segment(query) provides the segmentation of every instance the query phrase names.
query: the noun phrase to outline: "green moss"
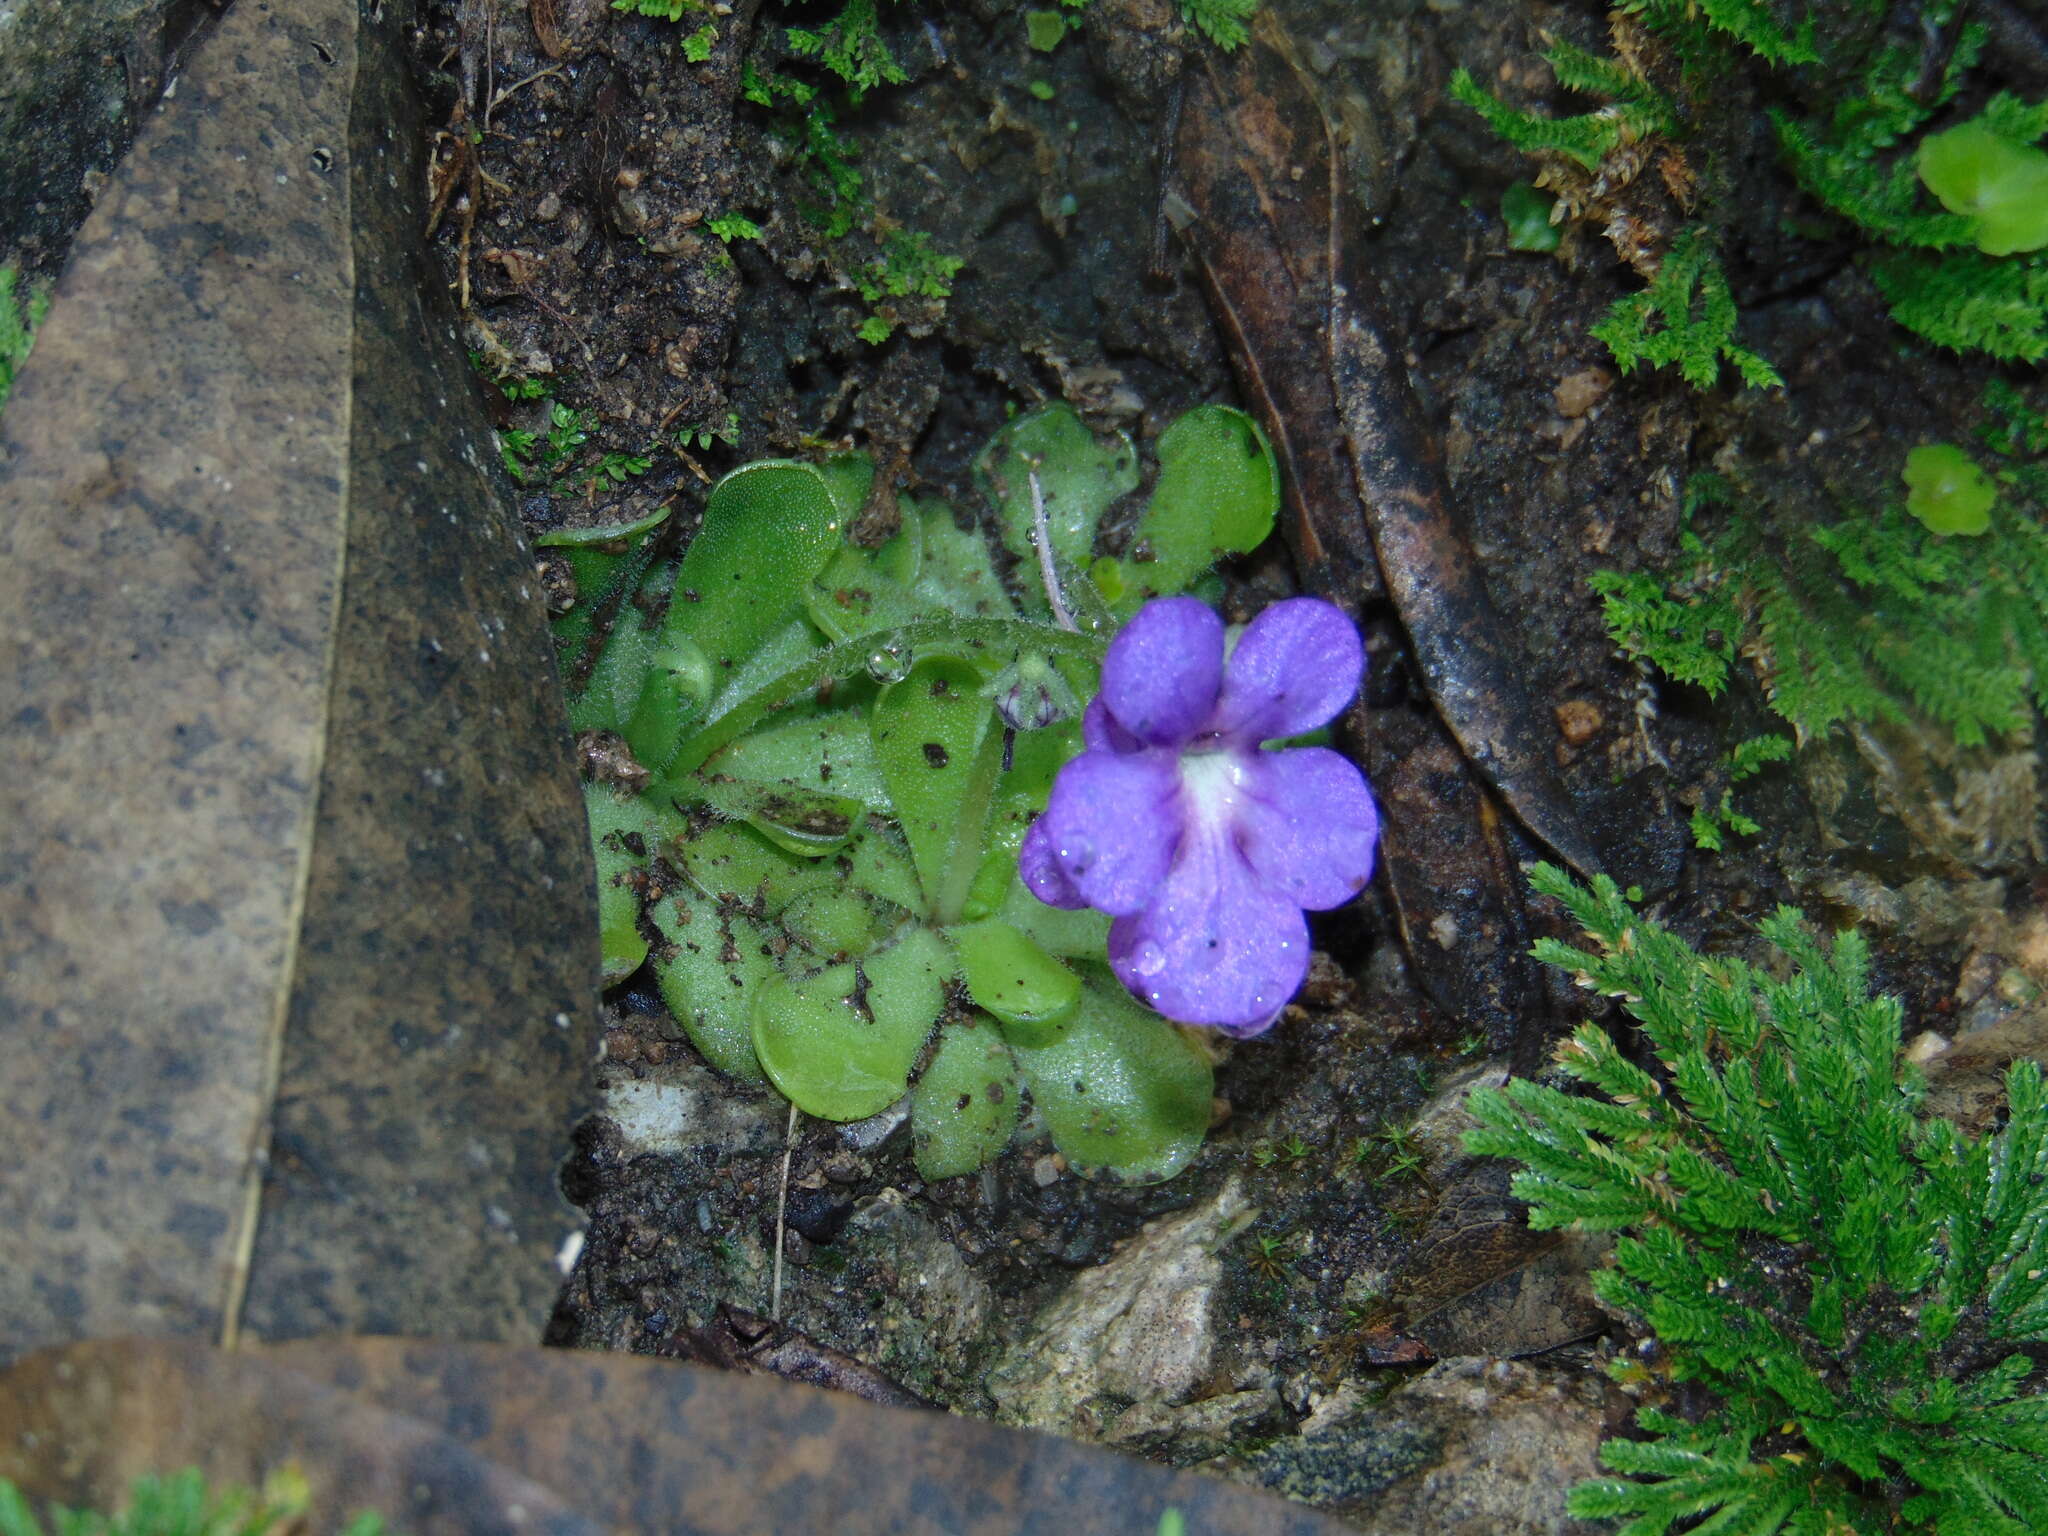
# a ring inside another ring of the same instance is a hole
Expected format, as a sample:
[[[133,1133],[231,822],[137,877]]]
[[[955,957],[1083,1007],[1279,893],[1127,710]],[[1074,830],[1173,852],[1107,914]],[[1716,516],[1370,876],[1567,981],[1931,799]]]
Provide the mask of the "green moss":
[[[1695,1388],[1691,1412],[1640,1411],[1641,1438],[1608,1440],[1601,1459],[1618,1476],[1579,1484],[1567,1505],[1576,1518],[1623,1520],[1622,1536],[1655,1536],[1679,1528],[1763,1535],[1879,1531],[1947,1536],[2022,1536],[2048,1518],[2048,1399],[2034,1354],[2048,1338],[2048,1099],[2039,1065],[2023,1060],[2007,1072],[2005,1122],[1979,1138],[1925,1112],[1926,1085],[1902,1054],[1903,1016],[1898,1000],[1871,994],[1867,946],[1851,931],[1825,947],[1787,907],[1760,925],[1782,962],[1766,970],[1697,953],[1675,935],[1634,913],[1609,879],[1582,889],[1557,868],[1538,866],[1533,885],[1562,902],[1592,942],[1585,951],[1546,939],[1535,952],[1595,993],[1622,999],[1654,1061],[1588,1023],[1557,1052],[1557,1067],[1584,1095],[1521,1079],[1471,1095],[1468,1151],[1521,1162],[1513,1187],[1535,1227],[1619,1232],[1613,1263],[1593,1280],[1601,1301],[1659,1344],[1656,1368],[1624,1354],[1613,1374],[1654,1390],[1653,1371]]]
[[[1249,36],[1247,24],[1258,8],[1259,0],[1179,0],[1180,10],[1185,20],[1216,46],[1228,53],[1243,44]]]
[[[1991,459],[1988,472],[1953,446],[1929,458],[1923,449],[1903,461],[1914,494],[1875,508],[1847,507],[1839,519],[1813,524],[1771,505],[1719,475],[1699,476],[1688,490],[1685,565],[1667,577],[1606,571],[1593,579],[1605,598],[1610,632],[1624,652],[1715,693],[1726,684],[1737,652],[1754,660],[1769,705],[1805,740],[1843,721],[1923,721],[1974,747],[1995,734],[2024,728],[2048,702],[2048,424],[2039,408],[2011,386],[1992,387],[1982,434]],[[1988,485],[1999,500],[2000,516],[1989,518],[1982,503]],[[1959,522],[1953,533],[1938,525],[1945,517]]]
[[[50,296],[46,288],[32,285],[24,292],[20,291],[19,273],[13,268],[0,265],[0,408],[4,408],[17,374],[32,348],[35,333],[47,311]]]
[[[260,1491],[233,1484],[209,1486],[199,1469],[191,1468],[164,1477],[144,1476],[133,1482],[125,1508],[113,1514],[57,1508],[52,1515],[58,1536],[285,1536],[308,1529],[309,1494],[305,1478],[292,1467],[269,1476]],[[43,1536],[43,1528],[16,1485],[0,1477],[0,1536]],[[383,1536],[387,1529],[381,1517],[367,1511],[337,1527],[343,1536]]]
[[[1705,347],[1674,343],[1662,357],[1640,343],[1645,321],[1679,311],[1681,298],[1700,335],[1733,333],[1734,313],[1714,250],[1733,241],[1747,200],[1725,184],[1726,167],[1748,153],[1752,126],[1736,114],[1757,98],[1780,103],[1769,112],[1786,168],[1837,229],[1809,220],[1823,236],[1847,235],[1862,246],[1865,264],[1899,323],[1940,345],[2033,362],[2048,353],[2048,232],[2048,155],[2031,146],[2048,132],[2048,105],[1994,94],[1975,119],[1938,133],[1927,128],[1962,90],[1984,46],[1984,29],[1963,14],[1962,0],[1928,0],[1916,13],[1920,24],[1949,43],[1939,56],[1896,37],[1875,0],[1633,0],[1617,8],[1616,24],[1649,36],[1610,58],[1557,42],[1545,54],[1560,85],[1603,102],[1593,111],[1555,118],[1515,107],[1459,70],[1450,89],[1509,143],[1544,163],[1546,184],[1563,190],[1570,214],[1607,233],[1651,282],[1650,294],[1621,301],[1598,332],[1625,362],[1673,363],[1702,388],[1713,381]],[[1671,180],[1674,233],[1662,257],[1637,213],[1618,219],[1611,198],[1653,165],[1698,181],[1697,195]]]
[[[1592,328],[1592,334],[1607,345],[1625,375],[1642,363],[1654,367],[1675,366],[1688,383],[1705,390],[1717,382],[1723,362],[1733,365],[1742,382],[1755,388],[1781,385],[1779,374],[1762,356],[1734,341],[1737,313],[1730,287],[1711,242],[1702,230],[1686,229],[1674,241],[1647,288],[1616,302],[1606,317]]]

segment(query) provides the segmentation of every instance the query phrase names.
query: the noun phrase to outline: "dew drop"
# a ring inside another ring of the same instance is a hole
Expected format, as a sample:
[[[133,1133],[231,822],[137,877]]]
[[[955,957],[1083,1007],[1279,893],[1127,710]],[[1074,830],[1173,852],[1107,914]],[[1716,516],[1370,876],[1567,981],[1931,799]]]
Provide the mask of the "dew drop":
[[[1086,836],[1074,835],[1067,838],[1058,850],[1058,858],[1074,874],[1084,873],[1092,866],[1097,850]]]
[[[877,683],[892,684],[900,681],[908,675],[914,663],[914,655],[909,647],[900,643],[891,643],[874,650],[866,660],[866,670]]]
[[[1131,967],[1138,975],[1148,977],[1156,975],[1165,968],[1167,961],[1166,952],[1157,944],[1149,940],[1140,943],[1132,954]]]

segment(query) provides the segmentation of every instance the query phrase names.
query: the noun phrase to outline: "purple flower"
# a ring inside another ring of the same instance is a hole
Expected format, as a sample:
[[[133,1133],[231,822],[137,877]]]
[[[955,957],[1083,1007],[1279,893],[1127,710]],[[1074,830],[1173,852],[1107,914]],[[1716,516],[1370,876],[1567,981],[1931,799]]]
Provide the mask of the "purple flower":
[[[1104,661],[1101,692],[1083,715],[1086,751],[1060,769],[1045,812],[1029,829],[1020,851],[1020,874],[1039,899],[1062,908],[1095,907],[1113,916],[1108,949],[1113,970],[1128,987],[1168,1018],[1250,1036],[1268,1028],[1306,976],[1310,946],[1302,909],[1330,909],[1350,899],[1370,878],[1379,826],[1378,810],[1357,766],[1328,748],[1261,749],[1261,742],[1321,727],[1351,701],[1362,677],[1364,656],[1357,630],[1336,607],[1305,597],[1274,604],[1248,626],[1226,662],[1224,626],[1214,611],[1194,598],[1176,597],[1149,602],[1114,638]]]

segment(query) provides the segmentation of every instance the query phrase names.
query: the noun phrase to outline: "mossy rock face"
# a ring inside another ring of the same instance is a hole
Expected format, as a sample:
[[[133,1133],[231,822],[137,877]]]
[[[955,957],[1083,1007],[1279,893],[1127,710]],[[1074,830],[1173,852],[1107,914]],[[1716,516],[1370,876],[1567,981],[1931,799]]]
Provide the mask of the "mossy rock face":
[[[154,98],[165,13],[171,8],[162,0],[17,0],[0,13],[0,262],[50,272],[91,205],[84,184],[89,172],[109,170],[133,138],[135,110]]]

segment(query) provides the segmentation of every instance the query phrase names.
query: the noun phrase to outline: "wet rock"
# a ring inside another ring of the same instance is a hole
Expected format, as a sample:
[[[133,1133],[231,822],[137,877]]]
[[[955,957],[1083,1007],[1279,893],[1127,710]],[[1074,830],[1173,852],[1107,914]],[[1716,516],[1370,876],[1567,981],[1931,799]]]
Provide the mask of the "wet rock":
[[[1183,1405],[1153,1403],[1132,1405],[1104,1426],[1103,1441],[1122,1450],[1155,1454],[1179,1464],[1215,1456],[1260,1431],[1268,1432],[1287,1423],[1280,1394],[1271,1384],[1264,1384],[1243,1390],[1228,1392]]]
[[[1479,1124],[1464,1106],[1471,1091],[1476,1088],[1499,1088],[1509,1075],[1504,1064],[1497,1060],[1470,1063],[1446,1074],[1429,1101],[1415,1113],[1408,1129],[1416,1151],[1423,1159],[1423,1175],[1433,1187],[1441,1187],[1459,1178],[1476,1160],[1463,1151],[1463,1135]]]
[[[1923,875],[1894,888],[1865,872],[1821,867],[1797,874],[1796,881],[1852,915],[1857,923],[1925,946],[1948,945],[1967,939],[1974,928],[1997,918],[2005,905],[2007,884],[2004,880],[1969,880],[1954,882]]]
[[[1613,386],[1614,376],[1609,370],[1596,365],[1565,375],[1554,388],[1553,397],[1558,413],[1563,417],[1574,420],[1583,417],[1603,401]]]
[[[1509,1189],[1513,1169],[1502,1160],[1471,1157],[1463,1148],[1463,1135],[1477,1124],[1465,1105],[1475,1087],[1498,1088],[1508,1074],[1498,1062],[1480,1062],[1455,1071],[1413,1119],[1406,1136],[1436,1197],[1417,1239],[1385,1280],[1384,1308],[1364,1337],[1365,1357],[1385,1363],[1441,1357],[1519,1356],[1544,1351],[1600,1331],[1607,1321],[1590,1290],[1588,1275],[1604,1261],[1611,1241],[1605,1234],[1532,1231]]]
[[[1998,873],[2028,871],[2041,860],[2039,757],[2033,746],[1961,748],[1932,732],[1855,723],[1846,730],[1852,750],[1821,742],[1801,753],[1796,767],[1819,816],[1822,848],[1830,853],[1851,852],[1881,876],[1904,877],[1930,859],[1952,872]]]
[[[943,1400],[970,1377],[969,1359],[992,1327],[993,1296],[941,1229],[917,1210],[903,1192],[892,1188],[858,1204],[833,1246],[849,1260],[849,1278],[862,1281],[847,1292],[882,1296],[872,1349],[864,1350],[887,1375],[922,1396]]]
[[[1592,740],[1602,728],[1603,718],[1597,706],[1586,699],[1568,699],[1556,705],[1553,711],[1559,733],[1569,747],[1582,747]]]
[[[1601,1434],[1604,1385],[1588,1371],[1475,1358],[1440,1363],[1377,1403],[1357,1384],[1347,1383],[1319,1404],[1299,1432],[1248,1455],[1208,1463],[1205,1468],[1256,1482],[1351,1520],[1372,1536],[1500,1536],[1590,1536],[1599,1526],[1567,1517],[1564,1497],[1573,1484],[1598,1472],[1594,1456]]]
[[[648,1070],[645,1076],[612,1075],[601,1089],[602,1113],[616,1125],[626,1155],[649,1154],[680,1155],[704,1149],[724,1154],[764,1154],[780,1148],[783,1134],[782,1117],[768,1100],[741,1097],[706,1067],[692,1059],[678,1058]]]
[[[1210,1374],[1217,1345],[1215,1297],[1224,1274],[1219,1252],[1251,1207],[1240,1182],[1233,1178],[1208,1200],[1186,1211],[1151,1222],[1102,1265],[1081,1274],[1033,1320],[1025,1337],[1007,1351],[986,1379],[1001,1419],[1083,1438],[1100,1438],[1130,1410],[1186,1403]],[[1129,1426],[1134,1438],[1152,1433],[1152,1417],[1141,1413]]]
[[[1928,1073],[1930,1112],[1954,1121],[1972,1135],[1981,1135],[1994,1126],[2005,1103],[2004,1076],[2019,1059],[2048,1060],[2048,911],[2030,906],[2011,912],[1994,906],[1976,908],[1948,1009],[1937,1031],[1924,1031],[1912,1041],[1911,1055]],[[1979,886],[1966,885],[1957,890],[1965,900],[1980,893]]]
[[[131,140],[137,112],[157,97],[168,54],[179,39],[165,36],[164,17],[171,8],[160,0],[27,0],[0,8],[0,255],[34,270],[54,271],[73,231],[89,209],[94,189]]]

